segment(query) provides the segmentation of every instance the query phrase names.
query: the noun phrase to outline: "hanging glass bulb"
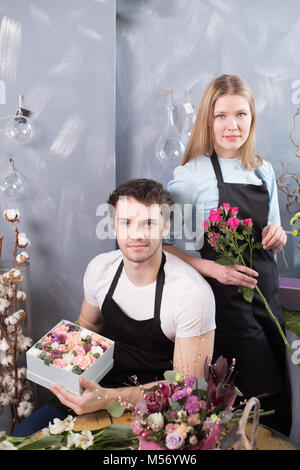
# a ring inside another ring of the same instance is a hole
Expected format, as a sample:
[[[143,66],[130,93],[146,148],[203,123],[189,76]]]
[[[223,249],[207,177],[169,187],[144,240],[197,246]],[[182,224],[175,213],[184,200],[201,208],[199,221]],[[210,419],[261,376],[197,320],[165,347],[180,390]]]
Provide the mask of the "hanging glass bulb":
[[[172,92],[170,89],[168,92],[168,104],[167,108],[168,114],[168,120],[167,125],[165,130],[159,139],[156,145],[156,155],[159,160],[166,162],[171,161],[180,163],[185,149],[183,144],[179,133],[174,123],[174,111],[175,109],[172,103]]]
[[[22,97],[20,94],[19,99],[19,107],[16,113],[16,115],[11,117],[8,122],[6,126],[5,132],[9,139],[18,144],[26,144],[32,139],[33,135],[33,128],[32,124],[29,119],[31,113],[27,110],[22,107]]]
[[[197,110],[195,106],[192,104],[189,90],[186,90],[184,98],[184,102],[182,103],[183,109],[183,124],[182,131],[181,133],[185,140],[187,140],[190,138],[191,134],[196,118],[197,114]]]
[[[0,188],[3,193],[10,199],[14,200],[18,198],[24,191],[25,187],[24,183],[20,175],[14,167],[14,163],[12,157],[9,160],[9,167],[8,172],[6,176],[2,182]]]

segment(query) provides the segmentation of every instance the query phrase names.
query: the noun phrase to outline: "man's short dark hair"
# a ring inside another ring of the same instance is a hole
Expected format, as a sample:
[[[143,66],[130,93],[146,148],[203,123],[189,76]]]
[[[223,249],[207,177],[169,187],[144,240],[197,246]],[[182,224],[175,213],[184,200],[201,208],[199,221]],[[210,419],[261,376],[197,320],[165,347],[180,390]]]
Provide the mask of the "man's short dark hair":
[[[161,206],[166,205],[170,207],[175,203],[170,193],[164,188],[162,184],[153,180],[149,179],[134,179],[129,181],[118,186],[110,195],[107,202],[111,205],[115,207],[120,197],[125,197],[123,196],[131,197],[142,203],[146,205],[157,204]]]

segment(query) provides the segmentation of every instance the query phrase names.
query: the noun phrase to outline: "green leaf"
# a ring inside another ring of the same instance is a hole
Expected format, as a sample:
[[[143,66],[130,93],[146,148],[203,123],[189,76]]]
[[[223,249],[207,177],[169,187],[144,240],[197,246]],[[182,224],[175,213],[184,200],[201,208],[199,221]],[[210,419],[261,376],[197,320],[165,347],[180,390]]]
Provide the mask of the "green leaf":
[[[173,382],[179,379],[179,375],[181,378],[182,376],[181,372],[173,370],[169,370],[171,371],[165,371],[164,374],[164,378],[170,382],[172,383]]]
[[[169,397],[168,401],[172,409],[179,410],[181,407],[179,403],[175,401],[174,401],[170,398]]]
[[[262,247],[262,243],[260,242],[258,242],[254,244],[254,249],[261,249]]]
[[[122,406],[119,402],[111,401],[107,408],[108,413],[113,417],[117,418],[123,415],[125,408],[126,407]]]
[[[207,389],[207,383],[203,377],[201,377],[194,383],[193,388],[193,390],[197,390],[195,389],[206,391]]]
[[[233,264],[233,260],[232,260],[229,258],[225,256],[221,256],[216,259],[216,261],[217,263],[224,266],[229,266],[227,265]]]
[[[65,438],[65,436],[63,435],[50,435],[48,436],[43,436],[34,440],[33,441],[23,445],[24,444],[22,444],[17,447],[21,450],[36,450],[50,448],[61,443]]]
[[[241,289],[242,295],[244,299],[245,300],[251,304],[254,296],[254,290],[250,288],[242,286]]]
[[[243,396],[243,393],[238,389],[239,388],[235,386],[235,394],[238,396]]]

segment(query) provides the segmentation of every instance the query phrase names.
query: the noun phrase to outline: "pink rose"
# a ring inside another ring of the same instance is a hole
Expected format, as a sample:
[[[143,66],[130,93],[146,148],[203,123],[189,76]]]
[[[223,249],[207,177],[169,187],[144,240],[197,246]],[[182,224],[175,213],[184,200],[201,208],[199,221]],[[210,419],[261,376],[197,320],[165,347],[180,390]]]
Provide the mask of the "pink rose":
[[[59,350],[60,351],[64,353],[65,351],[66,353],[68,349],[66,345],[64,344],[60,344],[58,348]]]
[[[239,224],[240,220],[235,217],[232,217],[228,219],[228,223],[232,228],[236,228]]]
[[[71,352],[72,354],[74,350],[76,353],[76,355],[81,356],[85,355],[86,353],[84,348],[78,345],[74,346],[76,347],[73,347]]]
[[[68,333],[67,337],[66,342],[68,345],[70,349],[74,349],[73,348],[81,343],[81,337],[79,332],[73,331],[69,333]]]
[[[229,203],[225,203],[224,202],[223,207],[225,211],[229,211],[230,207],[230,204]]]
[[[78,357],[74,357],[73,361],[72,361],[74,365],[76,365],[80,367],[80,369],[85,370],[91,365],[92,361],[90,356],[76,356]]]
[[[60,326],[54,329],[53,331],[57,336],[61,335],[65,335],[67,330],[65,326],[63,325],[61,326]]]
[[[203,227],[204,231],[207,231],[209,226],[209,224],[208,220],[207,220],[203,222]]]
[[[246,218],[248,219],[244,219],[243,222],[246,226],[252,226],[253,222],[251,218]]]
[[[238,207],[231,207],[230,211],[231,215],[236,215],[238,212]]]
[[[213,209],[212,209],[209,214],[209,217],[208,218],[211,222],[216,223],[220,221],[221,219],[222,221],[222,216],[220,216],[218,212]]]
[[[64,363],[63,359],[56,359],[53,361],[53,365],[57,366],[58,367],[63,368],[65,367],[65,363]]]

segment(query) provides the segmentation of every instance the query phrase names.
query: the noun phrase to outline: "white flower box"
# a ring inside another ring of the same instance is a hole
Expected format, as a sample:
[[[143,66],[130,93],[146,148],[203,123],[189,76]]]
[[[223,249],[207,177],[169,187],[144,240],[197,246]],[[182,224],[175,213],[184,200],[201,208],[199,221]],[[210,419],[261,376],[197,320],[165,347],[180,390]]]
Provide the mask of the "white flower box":
[[[79,396],[83,391],[82,387],[79,384],[79,377],[83,377],[93,381],[98,382],[106,375],[113,366],[114,341],[94,332],[81,327],[79,331],[84,332],[91,335],[95,335],[99,336],[110,343],[110,346],[97,358],[95,362],[91,365],[79,375],[73,372],[52,364],[46,365],[42,359],[36,356],[37,354],[37,350],[36,346],[39,343],[55,329],[61,325],[70,324],[77,327],[79,326],[67,320],[63,320],[56,325],[33,346],[26,352],[27,368],[27,379],[32,381],[49,389],[51,387],[56,384],[62,385],[66,389]]]

